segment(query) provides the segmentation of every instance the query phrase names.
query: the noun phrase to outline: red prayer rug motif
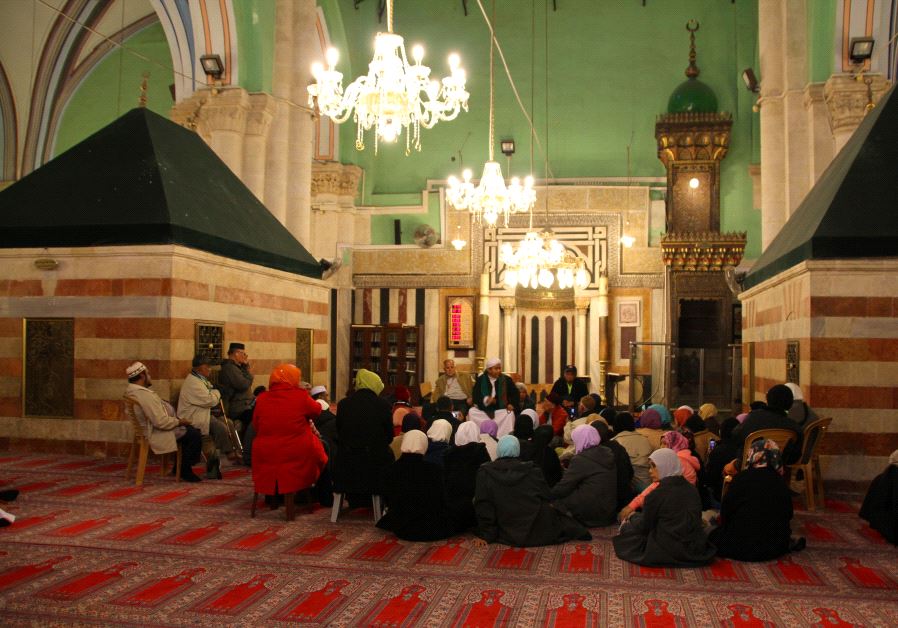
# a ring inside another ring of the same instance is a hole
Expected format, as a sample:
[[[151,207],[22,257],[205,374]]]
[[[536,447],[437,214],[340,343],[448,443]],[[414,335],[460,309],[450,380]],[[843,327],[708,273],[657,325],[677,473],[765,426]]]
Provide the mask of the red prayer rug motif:
[[[635,600],[627,604],[629,596],[625,596],[625,611],[629,611],[626,624],[638,628],[685,628],[696,625],[688,604],[673,602],[667,599],[655,598]]]
[[[104,569],[86,572],[81,572],[43,589],[35,593],[36,597],[60,601],[76,601],[105,589],[121,580],[123,572],[139,565],[139,563],[128,561],[109,566]]]
[[[799,586],[813,586],[815,587],[824,586],[825,583],[814,568],[795,561],[791,555],[787,555],[769,566],[769,570],[776,581],[782,585]]]
[[[869,541],[877,545],[888,545],[888,541],[876,530],[870,527],[868,523],[863,523],[858,529],[859,534]]]
[[[168,522],[175,520],[175,517],[164,517],[151,521],[131,525],[105,535],[101,537],[102,539],[121,541],[133,541],[144,537],[159,530]]]
[[[330,553],[338,547],[341,543],[339,539],[340,534],[340,530],[329,530],[321,534],[313,537],[307,537],[303,538],[296,544],[284,551],[284,554],[291,555],[324,556]]]
[[[355,560],[386,563],[391,562],[405,549],[395,536],[386,536],[376,541],[365,543],[361,545],[348,556]]]
[[[261,530],[242,536],[236,538],[222,545],[221,548],[245,551],[255,551],[261,549],[279,539],[279,533],[284,529],[284,525],[273,525]]]
[[[373,628],[403,628],[415,625],[428,607],[428,601],[422,597],[427,591],[427,587],[420,584],[411,584],[403,587],[399,593],[391,597],[379,601],[364,617],[357,625],[365,626]]]
[[[277,621],[325,624],[349,599],[344,591],[350,584],[349,580],[342,579],[328,580],[321,588],[305,591],[291,598],[288,602],[269,617]]]
[[[47,493],[48,496],[59,497],[67,497],[78,496],[96,489],[110,484],[108,481],[99,481],[82,484],[77,484],[60,488]]]
[[[446,541],[439,545],[435,545],[427,548],[415,562],[420,565],[439,566],[457,566],[463,563],[468,555],[469,551],[465,546],[465,539],[459,538],[454,538]]]
[[[221,530],[226,524],[225,522],[213,522],[206,525],[194,528],[189,528],[161,540],[161,543],[169,545],[179,545],[190,546],[200,544],[219,534]]]
[[[572,592],[561,595],[554,593],[544,593],[541,599],[537,615],[541,620],[537,625],[546,628],[596,628],[609,625],[608,616],[601,609],[607,606],[603,596],[585,595],[578,592]]]
[[[841,606],[834,608],[828,605],[823,606],[810,603],[794,604],[792,607],[798,621],[815,628],[824,628],[837,627],[846,628],[855,627],[860,628],[862,620],[856,616],[853,610]]]
[[[0,528],[0,534],[9,533],[17,533],[29,528],[34,528],[47,523],[53,522],[59,517],[66,515],[70,511],[66,510],[59,510],[40,515],[35,515],[22,517],[18,517],[14,523],[14,527],[12,526]]]
[[[513,625],[514,607],[507,604],[514,601],[514,596],[501,589],[493,588],[481,590],[477,593],[470,589],[465,601],[455,613],[451,626],[455,628],[489,628]]]
[[[804,522],[803,528],[805,536],[808,542],[823,543],[843,543],[844,539],[836,532],[821,522],[811,521],[809,520]]]
[[[538,561],[538,558],[541,553],[540,549],[529,549],[523,548],[510,547],[502,549],[494,549],[489,552],[483,566],[492,569],[527,571],[532,571]]]
[[[737,602],[728,604],[723,609],[717,609],[720,618],[719,625],[728,628],[775,628],[780,621],[776,615],[762,605]],[[772,615],[777,621],[768,619]]]
[[[194,489],[188,488],[179,488],[181,489],[168,490],[158,494],[147,497],[144,501],[156,504],[168,504],[183,499],[192,493]]]
[[[147,608],[157,607],[183,593],[194,586],[194,578],[206,573],[206,569],[202,567],[186,568],[174,575],[146,580],[136,588],[132,589],[110,601],[111,604]]]
[[[849,557],[842,557],[839,559],[845,563],[839,570],[850,582],[856,586],[866,588],[891,590],[898,589],[898,583],[882,570],[877,568],[870,567],[861,563],[860,559]]]
[[[625,571],[629,578],[656,580],[668,580],[679,581],[681,577],[677,569],[666,567],[655,567],[643,566],[630,563],[626,563]]]
[[[106,526],[112,521],[119,518],[122,515],[111,514],[104,517],[82,520],[75,523],[69,524],[48,532],[50,536],[69,537],[73,538],[81,536]]]
[[[579,543],[572,547],[566,546],[564,551],[556,560],[553,571],[563,573],[569,573],[576,574],[580,573],[601,574],[607,575],[607,569],[602,570],[606,563],[603,555],[599,555],[596,551],[598,548],[586,543]]]
[[[96,498],[114,501],[123,500],[143,492],[143,486],[125,486],[97,495]]]
[[[219,506],[230,502],[238,498],[238,491],[230,491],[232,492],[221,493],[198,499],[193,502],[194,505],[208,507]]]
[[[728,559],[722,558],[718,558],[710,565],[700,568],[700,573],[703,581],[708,582],[741,583],[751,583],[751,578],[742,563]]]
[[[254,605],[269,593],[269,583],[277,578],[276,574],[268,573],[254,575],[246,581],[239,582],[225,587],[221,590],[216,590],[202,598],[190,608],[195,612],[213,615],[228,616],[233,617],[241,614],[248,608]]]
[[[18,587],[38,578],[45,576],[52,572],[56,566],[66,561],[72,560],[73,556],[66,555],[44,560],[36,563],[26,564],[8,569],[0,573],[0,592]]]

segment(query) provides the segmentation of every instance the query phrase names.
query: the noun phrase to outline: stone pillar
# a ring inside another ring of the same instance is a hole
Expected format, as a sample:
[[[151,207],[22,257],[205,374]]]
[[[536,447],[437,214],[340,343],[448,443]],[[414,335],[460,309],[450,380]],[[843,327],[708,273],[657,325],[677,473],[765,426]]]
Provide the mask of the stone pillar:
[[[785,170],[784,174],[785,196],[785,209],[784,222],[789,219],[810,188],[810,160],[807,116],[804,100],[804,89],[807,83],[807,15],[806,0],[781,0],[782,19],[783,81],[783,104],[785,151]]]
[[[250,99],[250,108],[247,114],[246,123],[246,131],[243,144],[243,181],[259,200],[264,203],[266,174],[266,158],[268,134],[277,109],[276,101],[270,96],[266,94],[251,94]]]
[[[475,347],[476,371],[479,373],[483,371],[486,358],[487,344],[489,329],[490,298],[489,293],[489,267],[486,266],[480,276],[480,284],[478,316],[476,328]]]
[[[759,46],[761,85],[761,99],[760,116],[761,120],[762,248],[766,248],[783,226],[786,214],[785,155],[783,148],[783,139],[785,135],[783,97],[785,86],[783,72],[783,45],[782,0],[759,0]]]
[[[806,87],[804,93],[804,103],[807,115],[808,137],[808,153],[810,160],[808,172],[808,185],[812,187],[831,161],[834,155],[834,143],[832,134],[830,129],[826,103],[824,97],[824,83],[809,83]]]
[[[293,0],[292,16],[293,48],[291,52],[294,62],[291,67],[291,99],[294,104],[290,108],[287,186],[287,227],[300,243],[308,245],[310,238],[311,204],[311,166],[314,153],[314,122],[311,112],[295,104],[306,104],[308,97],[307,86],[312,80],[310,67],[312,62],[320,56],[320,48],[315,38],[317,14],[315,0]]]
[[[607,401],[605,386],[606,375],[611,362],[611,343],[613,339],[610,333],[609,320],[610,302],[608,278],[600,275],[598,283],[599,296],[594,298],[589,314],[598,318],[599,326],[598,361],[599,366],[597,387],[601,396]]]
[[[888,83],[881,74],[865,74],[859,79],[849,74],[837,74],[830,77],[824,85],[824,98],[828,111],[830,125],[835,142],[835,152],[838,153],[851,136],[865,115],[871,99],[875,104],[889,88]],[[869,87],[865,81],[870,81]]]
[[[587,320],[590,302],[589,297],[575,297],[576,315],[575,348],[575,362],[582,376],[590,376],[591,371],[590,367],[590,363],[587,358],[588,352],[587,353],[586,338]]]
[[[503,372],[517,372],[517,363],[515,347],[514,321],[516,310],[516,305],[514,297],[505,297],[499,299],[499,303],[503,317],[503,335],[502,350]]]

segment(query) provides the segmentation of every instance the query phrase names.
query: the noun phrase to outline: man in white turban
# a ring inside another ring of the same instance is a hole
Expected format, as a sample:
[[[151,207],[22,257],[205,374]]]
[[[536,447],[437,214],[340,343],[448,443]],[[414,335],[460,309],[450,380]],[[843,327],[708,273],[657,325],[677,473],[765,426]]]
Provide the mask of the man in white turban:
[[[492,419],[497,410],[503,410],[517,415],[520,411],[520,398],[514,382],[508,375],[502,373],[502,362],[496,357],[486,360],[485,369],[477,378],[472,393],[475,405]]]

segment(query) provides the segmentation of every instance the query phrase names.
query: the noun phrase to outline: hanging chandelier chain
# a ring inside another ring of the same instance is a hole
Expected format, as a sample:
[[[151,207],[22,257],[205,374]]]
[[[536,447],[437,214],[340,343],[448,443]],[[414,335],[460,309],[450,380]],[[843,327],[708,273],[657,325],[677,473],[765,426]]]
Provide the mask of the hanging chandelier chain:
[[[386,0],[387,22],[388,33],[393,33],[393,0]]]
[[[489,161],[494,161],[494,146],[495,142],[494,137],[494,50],[495,34],[491,27],[490,32],[489,74],[489,78],[490,86],[489,90],[490,94],[489,103],[489,131],[488,138],[489,144],[488,149]],[[495,0],[492,1],[492,21],[495,25]]]

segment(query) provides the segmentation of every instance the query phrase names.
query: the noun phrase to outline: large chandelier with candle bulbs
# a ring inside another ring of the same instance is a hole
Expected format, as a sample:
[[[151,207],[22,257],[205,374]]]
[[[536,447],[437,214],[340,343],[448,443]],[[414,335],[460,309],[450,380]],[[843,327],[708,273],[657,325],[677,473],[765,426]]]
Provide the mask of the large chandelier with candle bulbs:
[[[454,176],[448,177],[446,195],[447,201],[458,210],[468,210],[477,224],[483,221],[494,227],[501,216],[507,228],[510,215],[516,213],[525,213],[531,209],[536,199],[532,176],[527,176],[522,184],[519,178],[513,177],[507,187],[503,176],[500,164],[494,160],[494,76],[493,69],[494,41],[492,30],[490,35],[490,91],[488,149],[489,161],[485,162],[482,176],[476,186],[471,180],[472,172],[468,169],[463,171],[463,181]]]
[[[507,288],[521,287],[535,289],[540,287],[548,289],[554,286],[560,289],[578,288],[585,289],[589,284],[591,279],[583,260],[567,249],[558,241],[550,231],[538,233],[531,228],[515,249],[509,242],[504,243],[500,249],[500,262],[505,266],[504,275],[504,282]]]
[[[327,68],[319,63],[312,64],[312,72],[315,82],[308,87],[310,107],[317,106],[321,113],[340,123],[347,121],[351,114],[357,125],[356,149],[364,150],[364,132],[375,128],[375,153],[380,141],[392,143],[406,130],[406,155],[413,148],[420,151],[420,127],[431,128],[439,121],[448,121],[456,118],[463,108],[467,112],[469,94],[465,89],[466,75],[460,64],[459,56],[454,53],[449,56],[450,75],[439,81],[430,79],[430,68],[422,64],[424,49],[419,44],[412,48],[413,65],[408,62],[403,38],[393,32],[393,0],[386,0],[388,33],[377,33],[374,46],[375,50],[367,75],[359,77],[344,90],[342,82],[343,74],[335,69],[339,56],[336,48],[330,48],[326,54]]]

